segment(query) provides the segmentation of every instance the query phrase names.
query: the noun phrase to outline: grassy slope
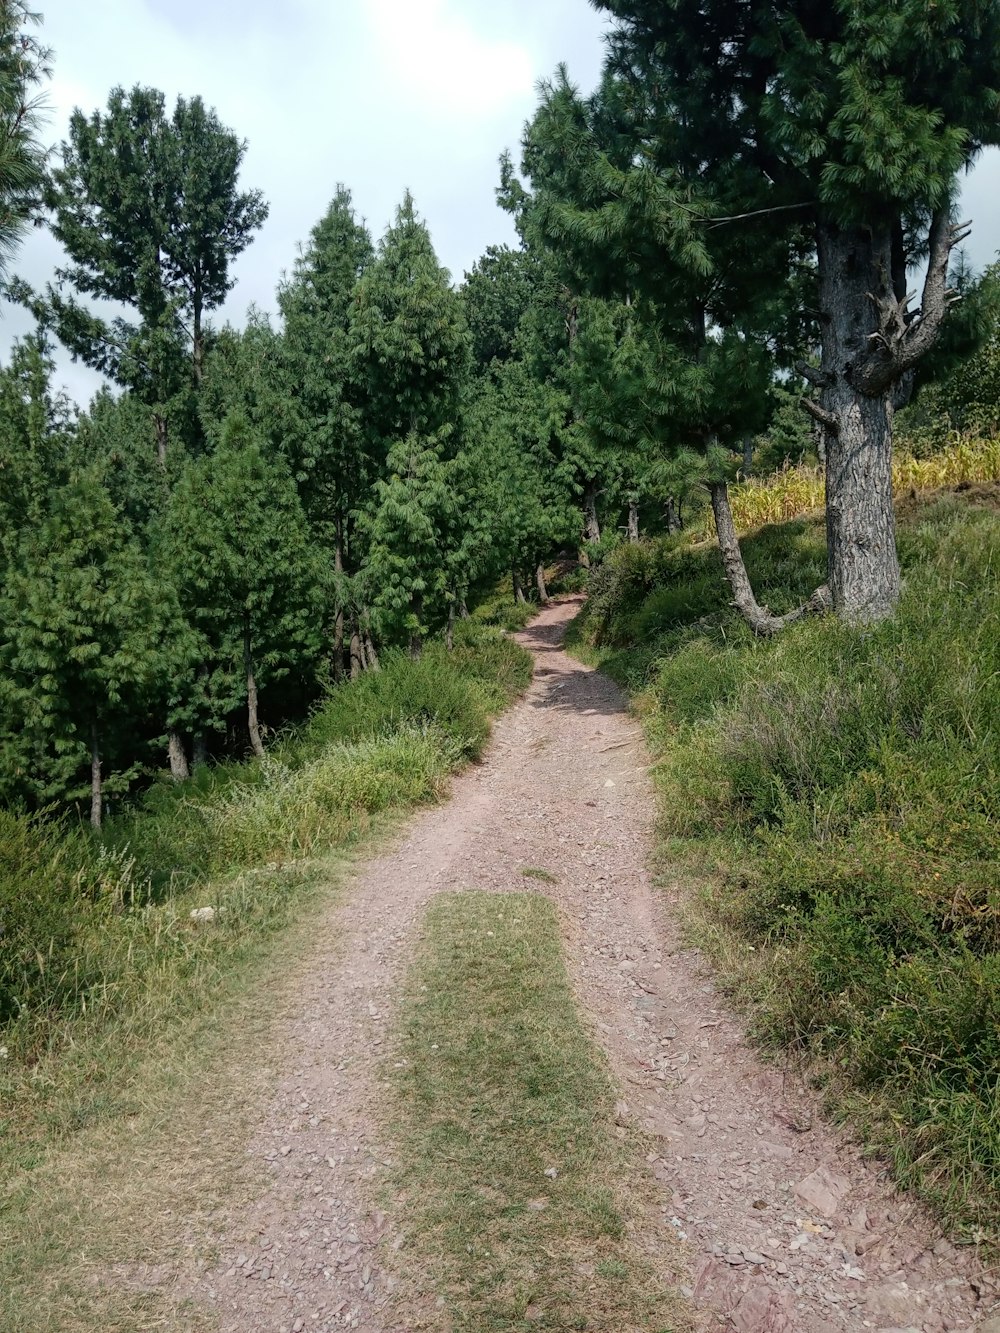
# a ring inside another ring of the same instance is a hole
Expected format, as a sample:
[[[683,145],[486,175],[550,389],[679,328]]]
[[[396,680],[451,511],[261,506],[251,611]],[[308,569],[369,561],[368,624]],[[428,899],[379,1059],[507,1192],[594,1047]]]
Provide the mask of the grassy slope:
[[[450,770],[483,748],[491,718],[527,684],[531,658],[497,633],[468,628],[453,655],[433,645],[420,663],[390,658],[382,673],[337,691],[301,734],[285,742],[265,763],[214,770],[185,787],[157,789],[128,823],[109,830],[106,842],[0,815],[0,993],[7,1007],[0,1060],[0,1327],[15,1333],[145,1327],[143,1310],[159,1310],[156,1295],[113,1281],[98,1297],[90,1281],[115,1262],[135,1263],[177,1241],[176,1215],[208,1222],[220,1191],[232,1190],[241,1165],[225,1091],[236,1085],[240,1102],[250,1106],[268,1082],[257,1058],[282,1003],[293,1000],[296,960],[308,947],[310,921],[335,892],[351,853],[394,814],[441,794]],[[211,903],[216,920],[197,925],[189,911]]]
[[[422,947],[408,987],[391,1073],[396,1111],[394,1132],[400,1148],[394,1213],[410,1240],[403,1255],[418,1285],[443,1298],[442,1326],[478,1333],[536,1329],[599,1329],[607,1333],[667,1333],[692,1326],[680,1300],[667,1293],[633,1233],[649,1225],[643,1214],[650,1185],[636,1164],[642,1158],[615,1127],[614,1092],[604,1063],[581,1027],[564,967],[555,908],[541,895],[464,893],[439,897],[429,910]],[[661,1259],[671,1241],[660,1238]]]
[[[718,555],[712,548],[665,542],[622,551],[595,578],[589,610],[573,632],[578,650],[616,676],[631,692],[656,752],[663,848],[705,871],[708,888],[695,908],[696,925],[764,1042],[805,1052],[828,1089],[830,1104],[862,1126],[868,1142],[890,1155],[901,1178],[922,1190],[961,1234],[995,1237],[1000,1220],[1000,579],[998,487],[986,485],[934,499],[908,499],[899,517],[905,591],[898,618],[873,630],[849,630],[831,619],[800,624],[770,643],[753,641],[728,608]],[[760,595],[777,612],[793,604],[822,578],[824,555],[820,524],[798,519],[746,540],[747,561]]]

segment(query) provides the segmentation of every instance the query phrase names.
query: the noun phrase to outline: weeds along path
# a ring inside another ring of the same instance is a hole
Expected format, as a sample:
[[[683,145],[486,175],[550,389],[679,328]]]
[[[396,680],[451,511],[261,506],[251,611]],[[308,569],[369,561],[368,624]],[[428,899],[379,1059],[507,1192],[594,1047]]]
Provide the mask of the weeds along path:
[[[380,1133],[378,1078],[391,1032],[395,998],[425,906],[441,890],[545,891],[561,908],[568,961],[581,1006],[622,1090],[618,1118],[645,1131],[661,1210],[688,1253],[690,1294],[706,1325],[753,1333],[843,1333],[864,1329],[942,1331],[984,1323],[993,1288],[967,1251],[957,1252],[841,1137],[820,1122],[795,1079],[757,1061],[716,993],[698,954],[680,946],[669,890],[655,891],[649,874],[655,806],[641,734],[613,683],[569,658],[559,646],[577,603],[550,605],[519,638],[536,656],[536,676],[526,698],[499,722],[486,760],[457,779],[450,802],[417,818],[392,849],[363,866],[323,930],[302,979],[297,1016],[281,1035],[284,1075],[265,1119],[249,1144],[262,1184],[256,1201],[229,1223],[219,1251],[177,1294],[213,1316],[224,1333],[295,1333],[348,1328],[393,1333],[437,1323],[431,1300],[422,1313],[393,1275],[394,1223],[373,1202],[387,1152]]]

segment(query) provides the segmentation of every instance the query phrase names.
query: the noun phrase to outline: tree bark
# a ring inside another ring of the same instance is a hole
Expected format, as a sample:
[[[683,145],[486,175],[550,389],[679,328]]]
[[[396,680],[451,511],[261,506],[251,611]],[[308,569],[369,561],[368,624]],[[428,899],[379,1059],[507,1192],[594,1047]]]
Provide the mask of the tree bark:
[[[750,478],[753,474],[753,448],[754,440],[752,435],[745,435],[743,441],[743,461],[742,474],[744,478]]]
[[[365,631],[362,636],[362,648],[366,669],[375,672],[380,671],[380,663],[374,643],[369,633]]]
[[[161,468],[166,468],[168,444],[168,430],[166,418],[161,413],[154,413],[153,418],[156,436],[157,458]]]
[[[174,781],[182,781],[190,777],[190,771],[181,734],[172,728],[168,734],[168,757],[171,776]]]
[[[359,629],[356,625],[351,633],[350,648],[350,676],[353,681],[361,677],[365,669],[365,659],[363,643]]]
[[[516,567],[512,569],[512,584],[514,601],[516,605],[524,604],[526,600],[518,570],[517,571]]]
[[[413,610],[416,621],[416,627],[412,630],[410,635],[409,652],[412,659],[417,660],[422,656],[423,638],[421,625],[423,610],[423,596],[418,593],[413,596],[412,602]]]
[[[628,503],[627,536],[629,542],[635,544],[639,542],[640,538],[639,521],[638,502],[635,497],[630,497]]]
[[[341,585],[344,566],[343,557],[343,527],[342,518],[339,514],[336,520],[334,561],[336,606],[333,641],[332,666],[333,679],[338,682],[344,678],[344,642],[345,620],[344,609],[341,594]]]
[[[549,605],[550,599],[545,578],[545,567],[543,561],[539,561],[536,567],[536,584],[538,592],[540,605]]]
[[[99,743],[98,727],[96,720],[92,723],[91,734],[91,802],[90,821],[93,828],[99,830],[102,824],[103,798],[102,791],[102,767]]]
[[[249,737],[252,750],[256,757],[263,758],[265,753],[260,731],[258,715],[258,694],[252,659],[251,631],[249,618],[244,618],[243,651],[247,693],[247,712]]]
[[[449,652],[453,651],[454,646],[455,607],[453,601],[449,605],[448,617],[446,631],[446,647]]]
[[[463,595],[461,601],[459,611],[459,615],[461,619],[465,620],[470,618],[470,614],[466,599]]]
[[[729,503],[727,483],[720,482],[709,485],[713,511],[724,567],[733,595],[734,604],[754,633],[763,637],[771,636],[807,615],[825,610],[829,605],[829,592],[824,585],[802,606],[781,616],[776,616],[757,602],[745,566]]]
[[[202,384],[204,371],[204,335],[202,321],[202,304],[203,298],[201,292],[195,292],[193,300],[192,369],[195,390],[200,390]]]
[[[809,400],[809,409],[824,428],[827,488],[828,583],[835,613],[850,623],[874,623],[893,614],[900,594],[900,572],[896,549],[891,467],[892,449],[891,380],[872,376],[862,388],[864,362],[882,333],[880,306],[893,299],[891,227],[878,232],[840,228],[828,223],[817,228],[822,336],[819,403]]]
[[[599,543],[601,539],[601,530],[597,510],[597,500],[598,488],[596,480],[592,480],[587,485],[584,492],[584,540],[588,543]]]
[[[683,522],[680,504],[673,497],[669,497],[666,502],[664,515],[668,534],[680,532],[683,528]]]

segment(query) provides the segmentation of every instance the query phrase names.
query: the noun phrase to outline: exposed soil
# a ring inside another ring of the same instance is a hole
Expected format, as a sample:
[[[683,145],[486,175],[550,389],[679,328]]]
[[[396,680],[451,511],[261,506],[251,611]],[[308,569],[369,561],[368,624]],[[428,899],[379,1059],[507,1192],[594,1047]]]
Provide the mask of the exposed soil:
[[[824,1124],[794,1075],[760,1063],[715,989],[702,957],[680,943],[674,907],[681,889],[656,889],[650,875],[654,803],[641,734],[613,683],[562,653],[561,638],[578,605],[571,601],[551,605],[519,638],[536,654],[536,677],[526,697],[498,723],[486,760],[457,779],[449,802],[417,817],[392,849],[361,867],[346,897],[317,931],[317,947],[303,971],[300,1013],[281,1036],[285,1072],[264,1121],[253,1130],[247,1149],[270,1176],[249,1210],[232,1220],[219,1260],[183,1284],[185,1295],[214,1310],[224,1333],[326,1333],[347,1327],[374,1333],[401,1333],[416,1326],[392,1269],[393,1223],[372,1204],[385,1150],[379,1137],[378,1074],[393,1017],[393,999],[426,903],[442,889],[543,890],[559,903],[565,920],[567,957],[581,1004],[621,1086],[620,1119],[634,1119],[653,1136],[649,1167],[661,1185],[664,1214],[690,1250],[690,1293],[708,1328],[732,1328],[747,1333],[841,1333],[870,1329],[934,1332],[985,1325],[997,1291],[971,1251],[952,1248],[916,1205],[897,1194],[877,1164],[866,1164],[846,1137]],[[529,866],[550,872],[554,885],[523,876]]]

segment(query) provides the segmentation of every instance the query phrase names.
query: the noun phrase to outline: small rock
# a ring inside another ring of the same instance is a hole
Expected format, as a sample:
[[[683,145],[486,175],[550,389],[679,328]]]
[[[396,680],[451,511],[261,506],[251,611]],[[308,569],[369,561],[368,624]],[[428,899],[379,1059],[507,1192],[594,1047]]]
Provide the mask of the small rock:
[[[850,1182],[846,1177],[834,1174],[825,1167],[820,1167],[795,1186],[794,1193],[799,1200],[816,1213],[828,1218],[835,1217],[842,1200],[850,1188]]]
[[[189,915],[191,920],[197,923],[208,923],[214,921],[216,914],[216,909],[212,906],[206,906],[192,909]]]
[[[292,1333],[300,1333],[304,1327],[304,1319],[301,1317],[297,1317],[292,1324]]]
[[[555,1180],[559,1175],[558,1169],[554,1167],[547,1168],[544,1173],[546,1177]]]
[[[765,1256],[753,1251],[748,1250],[744,1250],[743,1255],[747,1263],[754,1265],[764,1265],[767,1261]]]

